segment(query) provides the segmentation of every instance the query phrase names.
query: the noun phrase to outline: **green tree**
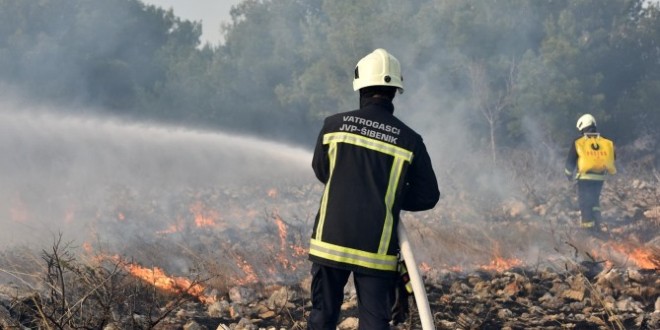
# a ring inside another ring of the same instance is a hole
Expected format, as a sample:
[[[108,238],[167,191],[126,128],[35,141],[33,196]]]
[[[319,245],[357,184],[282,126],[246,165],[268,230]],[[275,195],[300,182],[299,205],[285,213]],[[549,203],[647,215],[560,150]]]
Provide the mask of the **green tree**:
[[[31,91],[36,96],[68,103],[78,101],[102,106],[122,112],[135,111],[138,91],[152,91],[156,83],[164,79],[166,63],[158,60],[158,54],[163,47],[173,43],[180,47],[194,47],[198,44],[201,33],[200,25],[180,20],[171,13],[151,6],[147,6],[136,0],[109,0],[103,1],[65,0],[32,1],[7,0],[0,2],[2,20],[0,27],[0,78]]]
[[[575,119],[582,113],[591,112],[618,141],[631,141],[641,134],[657,134],[660,116],[656,105],[660,78],[657,45],[660,27],[657,5],[643,0],[561,0],[557,1],[501,0],[494,2],[471,0],[352,1],[346,0],[244,0],[232,8],[231,21],[224,25],[225,44],[200,47],[201,24],[176,18],[172,12],[145,5],[137,0],[49,0],[39,1],[1,0],[0,5],[0,79],[44,100],[96,105],[118,114],[248,132],[295,141],[310,141],[325,115],[356,108],[358,98],[351,85],[355,61],[378,46],[392,51],[402,63],[407,95],[396,100],[410,109],[400,114],[413,117],[418,106],[428,113],[422,125],[433,126],[433,122],[449,116],[459,118],[461,127],[469,127],[471,141],[477,149],[487,145],[494,160],[502,147],[518,146],[529,137],[525,122],[535,122],[544,139],[564,145],[572,138]]]
[[[299,127],[299,119],[290,108],[282,107],[276,96],[278,86],[289,84],[304,64],[297,51],[302,35],[301,24],[314,9],[315,1],[290,0],[282,1],[247,1],[242,2],[231,10],[232,21],[225,26],[225,43],[216,50],[214,65],[220,66],[217,72],[221,75],[218,88],[223,88],[230,97],[224,105],[210,109],[213,117],[223,119],[218,124],[225,127],[245,127],[252,131],[262,132],[266,135],[279,136],[291,134],[290,126]]]
[[[612,87],[619,96],[612,112],[611,122],[618,124],[609,127],[618,136],[623,137],[626,142],[644,135],[654,136],[656,140],[660,140],[660,105],[660,53],[657,46],[660,39],[660,10],[656,2],[656,5],[642,6],[623,32],[623,38],[616,46],[619,57],[613,60],[612,64],[616,70],[618,84]]]
[[[637,82],[643,75],[644,68],[639,48],[636,44],[636,32],[643,2],[625,0],[609,1],[604,3],[599,1],[582,0],[568,2],[566,7],[556,17],[550,16],[546,22],[546,36],[540,49],[538,61],[529,57],[525,68],[531,68],[531,64],[542,67],[529,72],[537,77],[526,77],[525,81],[531,83],[526,86],[524,100],[534,100],[541,105],[530,105],[529,108],[537,109],[539,113],[553,128],[555,138],[567,144],[575,130],[567,130],[582,113],[593,113],[599,120],[599,124],[606,126],[617,112],[616,106],[622,96],[627,95],[634,91]]]

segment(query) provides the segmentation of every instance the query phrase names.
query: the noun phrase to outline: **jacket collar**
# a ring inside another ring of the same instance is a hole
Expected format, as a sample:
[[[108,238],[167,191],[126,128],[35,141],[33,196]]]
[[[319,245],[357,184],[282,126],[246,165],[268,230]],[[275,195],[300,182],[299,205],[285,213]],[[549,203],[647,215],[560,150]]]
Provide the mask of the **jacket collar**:
[[[394,106],[392,102],[386,98],[376,97],[360,97],[360,109],[374,106],[385,110],[391,114],[393,114],[394,110]]]

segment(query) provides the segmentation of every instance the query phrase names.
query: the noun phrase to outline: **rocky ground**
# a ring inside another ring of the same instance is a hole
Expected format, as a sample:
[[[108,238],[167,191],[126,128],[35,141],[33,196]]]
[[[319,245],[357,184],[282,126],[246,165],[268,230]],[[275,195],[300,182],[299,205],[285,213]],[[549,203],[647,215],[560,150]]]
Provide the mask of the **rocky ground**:
[[[132,193],[116,193],[115,202],[89,212],[95,218],[94,231],[123,237],[120,244],[85,243],[72,245],[56,240],[51,247],[35,252],[27,248],[13,248],[0,252],[0,329],[8,329],[282,329],[305,329],[305,318],[310,309],[308,268],[305,249],[319,193],[318,185],[291,185],[187,192],[185,198],[176,197],[178,203],[143,202]],[[557,180],[541,185],[532,179],[519,185],[521,193],[486,199],[450,182],[441,201],[433,211],[403,216],[423,274],[437,329],[660,329],[660,178],[654,170],[645,176],[621,175],[607,182],[602,197],[604,225],[598,233],[585,233],[576,228],[579,216],[573,185]],[[350,284],[346,289],[340,329],[358,329],[356,294]],[[412,297],[410,318],[395,329],[420,329]],[[175,213],[176,217],[169,225],[162,218]],[[182,222],[187,215],[195,225]]]

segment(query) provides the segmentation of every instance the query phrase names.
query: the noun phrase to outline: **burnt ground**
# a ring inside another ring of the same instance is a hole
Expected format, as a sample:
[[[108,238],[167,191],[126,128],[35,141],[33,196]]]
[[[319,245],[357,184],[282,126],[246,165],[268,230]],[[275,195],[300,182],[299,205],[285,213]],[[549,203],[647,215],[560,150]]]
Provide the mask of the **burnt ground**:
[[[309,308],[308,269],[305,250],[320,191],[316,184],[238,186],[230,188],[187,189],[163,196],[120,188],[113,192],[111,200],[88,210],[82,209],[75,214],[87,220],[84,226],[63,224],[63,230],[84,228],[84,235],[35,249],[23,245],[0,251],[0,325],[5,328],[25,327],[129,329],[137,328],[180,329],[228,327],[234,329],[302,329]],[[648,175],[621,175],[607,182],[602,195],[603,219],[607,227],[595,234],[579,231],[576,195],[572,184],[554,179],[539,185],[534,177],[520,184],[519,193],[502,195],[477,194],[449,182],[439,205],[433,211],[403,215],[425,282],[437,329],[658,329],[660,310],[658,271],[660,263],[660,187],[655,171]],[[182,277],[202,286],[202,295],[182,292],[193,284],[180,284],[174,292],[158,288],[156,278],[144,279],[130,272],[128,265],[139,266],[171,277],[166,284]],[[349,285],[346,290],[346,308],[342,316],[342,329],[355,329],[355,294]],[[410,319],[398,328],[414,330],[419,327],[412,298]]]

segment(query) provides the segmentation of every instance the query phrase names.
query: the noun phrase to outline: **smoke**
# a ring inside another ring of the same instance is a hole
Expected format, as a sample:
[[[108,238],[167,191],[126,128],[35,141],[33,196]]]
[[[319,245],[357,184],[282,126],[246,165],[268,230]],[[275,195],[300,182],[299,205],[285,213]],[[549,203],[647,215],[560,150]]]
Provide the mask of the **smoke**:
[[[203,29],[202,37],[203,43],[216,45],[224,41],[221,32],[221,24],[230,20],[230,10],[233,6],[238,4],[240,0],[209,1],[201,0],[145,0],[144,3],[151,4],[167,9],[171,8],[175,15],[191,21],[201,21]]]
[[[180,127],[166,127],[143,123],[129,123],[109,118],[68,116],[56,111],[30,108],[23,104],[4,102],[0,105],[0,175],[0,238],[4,245],[35,242],[52,242],[52,236],[61,231],[78,236],[90,222],[97,220],[99,211],[125,201],[122,196],[126,194],[150,196],[139,202],[147,204],[155,201],[149,199],[165,199],[188,192],[229,187],[298,184],[311,181],[313,177],[310,167],[311,153],[307,150],[250,137],[225,134],[221,132],[195,131]]]
[[[450,49],[407,49],[404,42],[385,41],[375,46],[386,48],[401,61],[406,90],[395,98],[395,114],[419,133],[423,138],[432,160],[442,195],[437,207],[427,213],[405,213],[403,219],[412,229],[420,232],[419,236],[413,234],[420,260],[427,261],[433,266],[469,264],[478,260],[501,256],[522,258],[527,265],[537,263],[540,255],[547,256],[547,252],[556,250],[556,242],[547,222],[530,208],[554,197],[556,185],[563,172],[563,148],[550,138],[542,123],[532,112],[522,115],[519,130],[518,146],[512,147],[498,140],[495,161],[491,152],[486,118],[471,102],[467,68],[461,66],[461,59]],[[532,225],[524,228],[501,220],[527,218]],[[497,138],[503,133],[498,126]]]
[[[563,172],[563,146],[551,137],[547,127],[537,115],[537,109],[526,109],[514,123],[506,112],[515,106],[514,101],[500,112],[500,122],[495,122],[495,160],[491,151],[488,121],[474,102],[469,70],[470,59],[455,47],[442,47],[443,41],[437,42],[435,47],[410,47],[410,40],[392,39],[383,38],[374,42],[374,47],[384,47],[400,60],[404,77],[405,92],[395,98],[395,114],[422,135],[433,162],[444,199],[460,194],[466,194],[479,204],[496,204],[509,200],[526,200],[524,188],[532,181],[539,189],[548,184],[535,176],[539,174],[546,178],[560,177]],[[535,47],[532,35],[539,32],[532,28],[535,24],[530,13],[520,8],[528,17],[521,17],[520,23],[528,28],[517,31],[522,37],[509,39],[505,44],[493,43],[494,48],[485,50],[483,56],[489,55],[494,58],[498,55],[509,58],[506,54]],[[519,126],[514,129],[501,125],[506,120]],[[506,130],[516,131],[518,135],[514,138],[508,136]],[[484,213],[481,220],[488,220],[489,213]],[[488,82],[500,77],[484,77]],[[493,91],[492,103],[499,93]],[[511,67],[520,61],[511,61]],[[510,69],[506,65],[501,70]]]
[[[9,246],[21,243],[51,244],[53,236],[60,231],[80,241],[101,222],[117,222],[117,217],[131,217],[125,211],[138,209],[150,219],[136,219],[123,227],[126,235],[137,233],[159,220],[163,226],[149,229],[152,233],[168,226],[192,193],[240,187],[316,183],[310,167],[311,153],[307,150],[251,137],[148,123],[125,122],[114,118],[67,115],[63,113],[99,113],[103,111],[84,109],[75,111],[4,101],[0,106],[0,202],[0,241]],[[466,101],[470,91],[466,85],[451,86],[449,75],[462,76],[460,64],[447,73],[447,63],[459,63],[455,49],[425,49],[412,45],[410,40],[386,40],[373,46],[387,48],[402,62],[407,92],[395,98],[396,115],[422,135],[432,159],[443,196],[438,208],[470,210],[469,214],[459,215],[470,226],[490,219],[492,210],[504,201],[525,198],[517,168],[500,153],[498,162],[493,161],[485,135],[474,123],[481,118],[477,110]],[[559,148],[546,136],[535,118],[528,116],[523,120],[522,134],[529,145],[538,146],[531,155],[534,161],[542,161],[544,173],[561,172],[557,165]],[[351,91],[350,78],[353,67],[348,67],[345,89],[357,104],[358,97]],[[503,241],[509,240],[512,232],[502,231],[488,238]],[[68,61],[57,62],[75,66],[65,71],[75,75],[83,69]],[[110,49],[117,48],[111,36],[102,38]],[[145,71],[125,70],[139,77],[148,77]],[[545,184],[541,178],[521,178],[536,184]],[[64,77],[51,83],[66,86],[62,81],[77,81]],[[55,71],[48,60],[39,63],[46,63],[45,72]],[[304,131],[293,125],[285,127],[293,132]],[[315,205],[304,205],[304,211],[317,209]],[[529,248],[525,241],[515,247]],[[68,87],[84,90],[88,85]],[[479,246],[483,241],[474,241],[472,246]],[[455,237],[456,228],[447,231]],[[122,44],[123,39],[117,37],[116,44]],[[457,250],[447,246],[449,254]],[[290,73],[269,72],[285,76]],[[438,216],[428,222],[439,222]],[[37,48],[34,53],[47,53]],[[117,72],[113,66],[107,72]]]
[[[425,68],[410,68],[412,72],[407,74],[407,80],[417,79],[420,81],[414,84],[395,100],[396,114],[422,135],[426,146],[432,159],[441,190],[446,195],[455,195],[463,189],[472,193],[475,199],[484,199],[501,200],[516,195],[511,181],[507,179],[510,175],[507,167],[493,161],[488,140],[481,138],[484,134],[475,130],[473,123],[478,110],[465,101],[456,101],[463,99],[463,95],[453,95],[446,93],[448,89],[441,85],[439,80],[424,72]],[[401,56],[406,57],[405,53]]]

